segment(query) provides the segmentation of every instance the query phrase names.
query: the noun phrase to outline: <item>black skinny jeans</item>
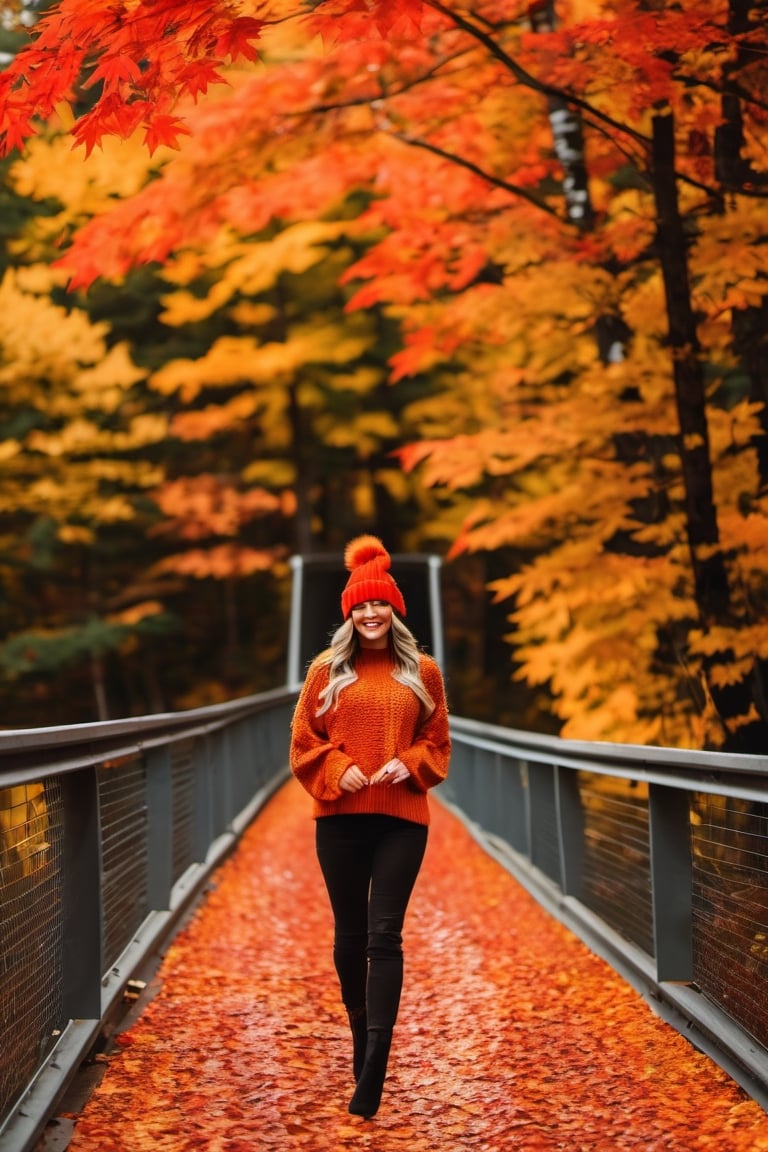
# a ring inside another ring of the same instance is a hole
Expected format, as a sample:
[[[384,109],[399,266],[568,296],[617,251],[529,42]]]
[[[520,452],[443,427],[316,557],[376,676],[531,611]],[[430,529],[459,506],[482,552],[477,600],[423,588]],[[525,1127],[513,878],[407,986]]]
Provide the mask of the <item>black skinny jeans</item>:
[[[428,831],[426,826],[386,815],[362,814],[321,817],[316,820],[316,842],[317,854],[328,892],[334,919],[334,962],[340,983],[342,1000],[348,1010],[357,1011],[366,1005],[368,1028],[389,1030],[394,1027],[398,1012],[403,976],[402,931],[406,910],[425,852]]]

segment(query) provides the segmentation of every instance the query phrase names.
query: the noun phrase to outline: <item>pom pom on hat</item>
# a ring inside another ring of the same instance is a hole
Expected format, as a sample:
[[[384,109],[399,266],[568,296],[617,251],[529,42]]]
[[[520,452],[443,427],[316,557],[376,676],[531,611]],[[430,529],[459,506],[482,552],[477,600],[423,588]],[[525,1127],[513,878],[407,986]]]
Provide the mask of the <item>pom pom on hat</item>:
[[[391,559],[385,547],[377,537],[370,535],[362,535],[350,541],[345,548],[344,557],[344,564],[346,569],[351,572],[364,564],[377,558],[381,558],[381,567],[387,571],[391,566]]]
[[[405,603],[401,592],[393,577],[389,573],[391,557],[381,541],[373,535],[362,535],[350,541],[344,550],[344,565],[351,574],[342,595],[341,603],[344,620],[348,618],[354,605],[371,600],[385,600],[402,615],[406,615]]]

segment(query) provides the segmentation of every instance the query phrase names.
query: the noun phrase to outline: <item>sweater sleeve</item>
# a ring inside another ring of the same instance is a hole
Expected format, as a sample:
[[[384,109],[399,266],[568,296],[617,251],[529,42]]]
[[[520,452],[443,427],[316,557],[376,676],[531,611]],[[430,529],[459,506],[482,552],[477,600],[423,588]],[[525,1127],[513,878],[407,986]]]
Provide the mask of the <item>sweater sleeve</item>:
[[[421,674],[424,685],[435,704],[435,708],[431,715],[423,719],[416,733],[414,741],[410,748],[400,752],[399,757],[408,769],[411,777],[409,783],[414,790],[425,792],[442,782],[447,777],[450,754],[450,741],[447,706],[442,675],[436,662],[430,657],[423,655],[421,661]]]
[[[328,681],[323,667],[316,661],[310,666],[295,709],[291,725],[291,738],[289,758],[291,771],[310,795],[317,800],[336,800],[343,794],[338,782],[353,761],[330,741],[325,729],[324,716],[317,717],[316,712],[319,705],[319,693]]]

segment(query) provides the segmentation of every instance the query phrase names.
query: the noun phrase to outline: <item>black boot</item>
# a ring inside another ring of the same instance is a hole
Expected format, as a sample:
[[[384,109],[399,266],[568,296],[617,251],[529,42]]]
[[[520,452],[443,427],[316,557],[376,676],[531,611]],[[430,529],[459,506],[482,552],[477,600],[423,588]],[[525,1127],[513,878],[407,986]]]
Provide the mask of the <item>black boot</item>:
[[[371,1029],[368,1033],[364,1064],[353,1096],[349,1106],[349,1112],[366,1118],[372,1118],[378,1110],[385,1078],[393,1031]]]
[[[367,1015],[365,1007],[355,1011],[347,1010],[353,1041],[353,1074],[356,1083],[360,1077],[364,1063],[367,1041]]]

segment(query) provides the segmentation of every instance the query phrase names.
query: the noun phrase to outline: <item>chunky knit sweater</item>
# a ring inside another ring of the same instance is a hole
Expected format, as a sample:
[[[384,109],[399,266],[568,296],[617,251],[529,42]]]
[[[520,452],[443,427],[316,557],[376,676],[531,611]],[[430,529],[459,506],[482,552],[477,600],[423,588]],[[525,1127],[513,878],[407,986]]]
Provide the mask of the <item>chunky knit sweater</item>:
[[[442,677],[436,662],[427,654],[420,655],[420,672],[425,688],[437,706],[429,718],[414,691],[392,678],[393,665],[388,649],[360,649],[353,663],[359,679],[342,690],[335,705],[318,718],[319,694],[329,681],[329,669],[318,656],[310,666],[293,716],[290,761],[292,772],[314,799],[313,813],[315,817],[339,814],[379,813],[388,814],[422,824],[430,823],[426,791],[446,778],[450,751],[447,708]],[[401,783],[372,785],[350,794],[338,786],[345,771],[355,763],[369,779],[393,757],[398,757],[408,769],[410,777]]]

